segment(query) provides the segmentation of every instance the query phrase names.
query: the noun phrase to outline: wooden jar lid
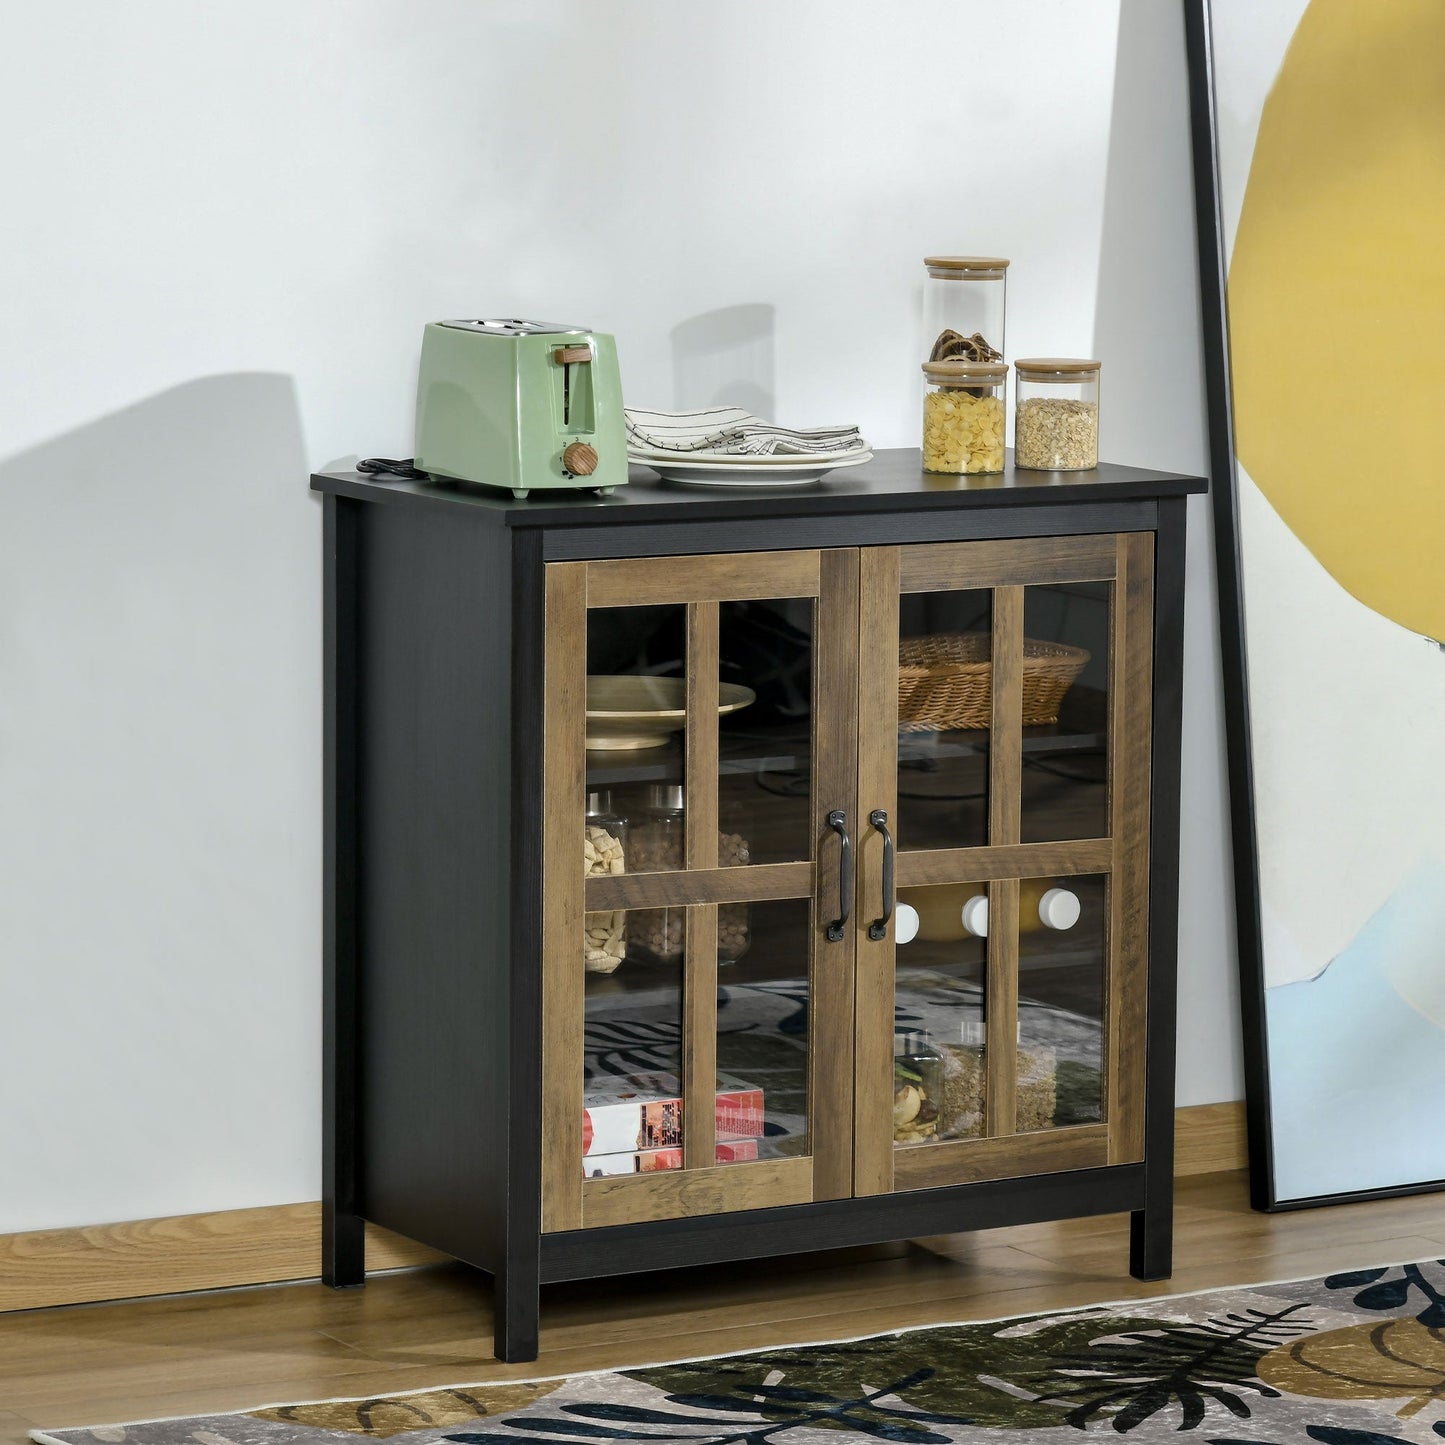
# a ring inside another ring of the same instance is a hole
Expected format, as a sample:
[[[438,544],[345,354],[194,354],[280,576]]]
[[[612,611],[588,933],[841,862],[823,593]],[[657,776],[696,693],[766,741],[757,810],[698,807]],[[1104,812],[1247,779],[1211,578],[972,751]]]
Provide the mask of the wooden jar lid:
[[[927,361],[921,364],[922,372],[931,380],[952,385],[971,384],[987,384],[994,385],[1003,383],[1007,375],[1007,365],[1002,362],[974,362],[958,360]]]
[[[1021,377],[1050,381],[1086,381],[1094,379],[1102,368],[1099,360],[1068,358],[1030,358],[1016,360],[1014,366]]]
[[[953,256],[927,256],[924,261],[930,275],[947,279],[959,279],[976,278],[980,279],[1001,278],[1011,262],[1004,258]]]

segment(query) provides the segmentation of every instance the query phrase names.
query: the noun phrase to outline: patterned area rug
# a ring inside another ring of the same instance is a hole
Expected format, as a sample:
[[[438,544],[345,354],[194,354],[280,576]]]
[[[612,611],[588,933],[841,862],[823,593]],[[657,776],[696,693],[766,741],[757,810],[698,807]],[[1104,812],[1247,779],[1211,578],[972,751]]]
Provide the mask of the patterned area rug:
[[[387,1398],[287,1405],[241,1413],[98,1428],[34,1432],[35,1441],[82,1445],[315,1445],[363,1436],[396,1440],[403,1445],[684,1441],[699,1445],[837,1445],[841,1435],[914,1445],[993,1441],[1070,1442],[1087,1433],[1125,1434],[1138,1442],[1164,1441],[1184,1432],[1202,1445],[1397,1445],[1438,1445],[1445,1436],[1445,1260],[990,1323],[977,1323],[655,1367],[533,1382],[460,1387]]]

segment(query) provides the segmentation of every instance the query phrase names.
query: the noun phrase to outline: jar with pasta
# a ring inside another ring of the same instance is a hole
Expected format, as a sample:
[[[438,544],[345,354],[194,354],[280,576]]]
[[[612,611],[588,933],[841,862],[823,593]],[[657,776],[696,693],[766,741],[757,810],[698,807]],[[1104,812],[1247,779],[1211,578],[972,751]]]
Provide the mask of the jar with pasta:
[[[1020,468],[1057,471],[1094,469],[1098,463],[1100,361],[1095,360],[1056,358],[1035,358],[1016,361],[1015,465]]]
[[[609,793],[596,790],[587,794],[583,846],[584,877],[619,875],[626,871],[627,821],[611,809]],[[587,972],[609,974],[616,970],[626,955],[626,912],[621,910],[587,912],[584,916],[584,967]]]
[[[978,474],[1003,472],[1004,464],[1005,401],[1006,368],[1002,362],[926,361],[922,368],[926,381],[923,409],[922,459],[924,470],[931,473]]]

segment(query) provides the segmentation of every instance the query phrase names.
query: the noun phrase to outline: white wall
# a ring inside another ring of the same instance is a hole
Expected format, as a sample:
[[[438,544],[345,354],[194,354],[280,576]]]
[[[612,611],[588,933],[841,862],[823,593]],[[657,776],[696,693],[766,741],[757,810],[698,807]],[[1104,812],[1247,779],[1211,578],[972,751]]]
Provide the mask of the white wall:
[[[1009,351],[1090,352],[1106,359],[1105,448],[1117,459],[1197,470],[1203,463],[1182,40],[1173,7],[1143,0],[1116,0],[878,6],[867,0],[743,0],[708,8],[657,3],[259,0],[210,6],[58,0],[13,14],[0,64],[0,275],[0,987],[0,1232],[306,1199],[319,1194],[319,513],[304,473],[359,453],[408,454],[418,331],[426,319],[484,311],[575,320],[618,334],[628,396],[662,405],[737,379],[785,420],[857,419],[877,445],[915,445],[919,259],[928,249],[975,249],[1011,255]],[[1228,1098],[1240,1092],[1222,840],[1216,657],[1206,539],[1198,528],[1191,551],[1181,1100]]]

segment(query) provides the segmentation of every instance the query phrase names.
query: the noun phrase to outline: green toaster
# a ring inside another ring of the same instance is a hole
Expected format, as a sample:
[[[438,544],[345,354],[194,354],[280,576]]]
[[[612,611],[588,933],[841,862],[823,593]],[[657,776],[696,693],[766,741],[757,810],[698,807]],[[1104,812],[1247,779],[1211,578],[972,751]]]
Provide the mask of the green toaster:
[[[414,466],[429,475],[508,489],[519,501],[537,489],[582,488],[605,496],[628,479],[624,419],[614,337],[585,328],[519,319],[442,321],[425,326],[418,388]]]

